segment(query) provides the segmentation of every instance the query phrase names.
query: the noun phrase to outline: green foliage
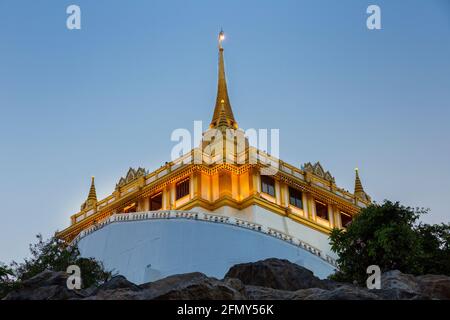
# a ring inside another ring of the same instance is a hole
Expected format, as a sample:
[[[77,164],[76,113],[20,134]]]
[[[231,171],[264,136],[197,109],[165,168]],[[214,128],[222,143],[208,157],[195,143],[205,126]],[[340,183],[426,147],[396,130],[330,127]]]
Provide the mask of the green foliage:
[[[111,272],[105,270],[101,262],[99,262],[92,258],[81,258],[77,246],[69,246],[63,241],[54,237],[45,241],[41,235],[37,235],[37,243],[30,245],[31,258],[26,259],[21,263],[13,262],[10,269],[3,264],[0,265],[0,297],[5,295],[14,288],[20,287],[20,283],[46,270],[58,271],[62,271],[66,272],[68,266],[73,265],[80,267],[82,283],[83,289],[94,285],[98,285],[110,279],[112,275]]]
[[[103,264],[93,258],[84,258],[78,257],[73,264],[79,266],[81,271],[82,285],[85,289],[92,286],[97,286],[111,279],[112,275],[112,271],[105,271]]]
[[[77,248],[68,246],[61,240],[56,238],[52,238],[44,242],[42,235],[36,235],[37,241],[35,244],[30,244],[29,249],[32,256],[28,259],[24,259],[24,262],[20,263],[13,262],[12,264],[15,268],[15,273],[19,281],[23,281],[29,279],[34,276],[47,269],[54,271],[65,271],[68,266],[74,263],[79,253]]]
[[[450,224],[431,225],[425,224],[420,224],[417,228],[417,232],[422,242],[423,254],[420,260],[420,262],[424,269],[425,273],[450,275]]]
[[[0,299],[10,291],[14,288],[14,284],[15,284],[14,280],[11,278],[15,275],[14,274],[13,270],[4,264],[0,262]]]
[[[397,202],[386,201],[382,204],[373,204],[361,210],[346,230],[334,229],[330,236],[330,242],[333,251],[339,255],[338,262],[339,271],[330,278],[340,281],[364,283],[367,277],[366,270],[369,265],[378,265],[384,271],[396,269],[408,274],[440,273],[450,275],[449,245],[450,225],[433,226],[427,225],[417,225],[418,218],[428,210],[402,206]]]
[[[8,267],[2,263],[0,263],[0,281],[4,281],[9,278],[8,277],[13,275],[13,271]]]

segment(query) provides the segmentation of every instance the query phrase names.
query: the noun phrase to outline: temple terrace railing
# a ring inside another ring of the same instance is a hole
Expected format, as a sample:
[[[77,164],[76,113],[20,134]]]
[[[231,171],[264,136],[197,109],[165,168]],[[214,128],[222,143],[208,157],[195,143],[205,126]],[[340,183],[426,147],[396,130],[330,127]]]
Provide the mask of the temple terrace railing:
[[[322,259],[335,267],[337,267],[335,259],[325,254],[319,249],[306,242],[287,234],[272,228],[255,223],[232,217],[216,215],[207,213],[190,211],[164,210],[162,211],[157,211],[141,212],[122,214],[115,214],[95,224],[84,230],[73,240],[72,244],[78,243],[81,239],[94,232],[112,223],[161,219],[181,219],[198,220],[207,222],[228,224],[262,233],[279,239],[301,248]]]

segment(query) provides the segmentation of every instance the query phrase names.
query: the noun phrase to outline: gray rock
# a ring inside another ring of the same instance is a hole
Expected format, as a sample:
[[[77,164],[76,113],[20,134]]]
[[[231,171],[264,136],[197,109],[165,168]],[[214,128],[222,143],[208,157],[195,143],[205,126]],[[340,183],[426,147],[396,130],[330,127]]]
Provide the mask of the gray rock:
[[[232,267],[225,276],[225,278],[236,278],[241,280],[245,285],[249,285],[265,287],[281,290],[293,291],[301,289],[312,288],[320,288],[327,289],[329,284],[323,282],[315,276],[311,271],[296,264],[292,263],[287,260],[282,260],[273,258],[251,263],[239,264]]]
[[[104,290],[100,290],[98,291],[94,294],[83,299],[86,300],[140,300],[139,297],[138,292],[134,291],[124,288],[118,288],[120,289]]]
[[[137,285],[127,280],[124,276],[120,275],[111,278],[110,280],[103,284],[98,287],[98,290],[103,290],[103,291],[107,290],[126,289],[133,291],[139,291],[141,288]]]
[[[422,296],[425,296],[431,299],[437,299],[450,300],[450,277],[442,275],[424,275],[422,276],[418,276],[417,278],[419,290]]]
[[[228,279],[224,281],[220,281],[214,278],[211,278],[201,273],[189,273],[187,274],[175,275],[141,286],[144,290],[140,293],[139,297],[145,299],[159,299],[172,300],[176,299],[195,300],[228,300],[245,299],[244,287],[241,281],[237,279]]]
[[[381,279],[381,290],[375,290],[373,291],[383,299],[394,300],[415,300],[438,299],[450,299],[450,277],[442,275],[431,275],[415,276],[407,274],[404,274],[397,270],[393,270],[382,274]]]
[[[55,300],[78,299],[85,297],[83,291],[79,290],[68,290],[66,283],[68,277],[65,272],[55,272],[47,270],[23,282],[22,283],[19,288],[9,293],[3,300]]]
[[[383,299],[389,300],[416,299],[420,297],[419,290],[417,283],[413,275],[404,274],[397,270],[394,270],[383,273],[381,276],[381,290],[371,290],[376,294]]]
[[[241,281],[237,279],[228,279],[225,281],[220,281],[214,278],[211,278],[201,273],[189,273],[187,274],[174,275],[154,282],[148,283],[138,286],[139,290],[131,290],[128,288],[120,288],[108,290],[99,290],[96,295],[86,298],[89,300],[177,300],[181,299],[186,300],[226,300],[245,299],[244,291],[244,287]]]
[[[379,300],[380,297],[366,289],[361,288],[350,285],[343,285],[331,290],[326,290],[319,288],[312,288],[300,290],[296,291],[293,296],[293,299],[298,300]]]
[[[249,285],[245,285],[245,293],[246,297],[250,300],[289,300],[293,299],[295,292],[291,291],[279,290],[265,287]]]
[[[350,285],[340,285],[335,288],[330,290],[319,288],[311,288],[294,291],[287,291],[255,286],[246,286],[246,294],[249,299],[260,300],[379,300],[380,298],[375,294],[370,292],[366,289],[360,288]]]
[[[105,283],[101,285],[97,288],[88,288],[85,292],[90,293],[86,299],[91,300],[131,300],[136,299],[136,294],[134,294],[142,289],[139,286],[129,281],[122,275],[119,275],[114,277]]]

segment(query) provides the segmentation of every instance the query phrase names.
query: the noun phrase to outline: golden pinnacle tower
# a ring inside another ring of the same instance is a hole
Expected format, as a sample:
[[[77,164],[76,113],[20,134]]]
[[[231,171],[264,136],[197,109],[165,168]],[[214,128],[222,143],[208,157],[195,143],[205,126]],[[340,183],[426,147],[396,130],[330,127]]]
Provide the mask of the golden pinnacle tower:
[[[218,128],[221,126],[225,126],[231,128],[237,129],[238,127],[237,122],[235,121],[228,93],[225,71],[224,60],[224,51],[222,43],[225,37],[223,30],[219,33],[218,42],[219,54],[218,81],[218,85],[217,94],[213,117],[209,128]]]
[[[354,194],[355,196],[365,200],[367,201],[371,201],[370,197],[365,193],[362,183],[359,176],[359,169],[357,168],[355,168],[355,181]]]
[[[86,201],[81,205],[82,210],[88,208],[94,208],[97,203],[97,198],[95,184],[95,179],[93,175],[91,178],[91,184],[88,196]]]
[[[272,257],[289,260],[311,270],[320,278],[325,278],[334,272],[336,255],[332,252],[328,237],[333,228],[345,228],[359,211],[371,203],[370,197],[365,193],[357,170],[354,194],[336,185],[335,178],[318,163],[308,162],[299,167],[288,163],[244,142],[244,148],[235,148],[236,153],[226,154],[227,161],[214,152],[208,151],[220,145],[221,137],[233,131],[235,135],[244,133],[238,126],[233,114],[229,97],[225,72],[223,41],[225,36],[222,30],[218,39],[218,87],[212,120],[209,127],[203,134],[202,144],[151,172],[143,168],[129,169],[125,176],[119,179],[111,194],[98,201],[93,177],[88,197],[78,213],[71,215],[70,226],[58,233],[58,237],[72,244],[78,244],[82,256],[95,258],[104,263],[107,268],[116,270],[135,283],[154,281],[169,275],[198,271],[221,279],[233,264],[250,262]],[[276,170],[267,175],[265,170],[268,163],[276,165]],[[239,159],[259,161],[234,161]],[[273,112],[284,112],[281,108]],[[299,143],[292,148],[302,147]]]

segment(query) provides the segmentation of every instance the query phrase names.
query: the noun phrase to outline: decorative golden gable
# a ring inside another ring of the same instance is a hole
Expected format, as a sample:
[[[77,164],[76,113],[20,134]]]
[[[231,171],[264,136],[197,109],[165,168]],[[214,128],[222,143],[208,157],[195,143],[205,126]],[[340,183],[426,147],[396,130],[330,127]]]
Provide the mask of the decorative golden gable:
[[[313,165],[309,162],[303,165],[302,169],[305,171],[310,172],[323,179],[333,183],[335,182],[335,178],[331,175],[329,171],[325,171],[320,163],[321,162],[317,162]]]
[[[137,169],[130,167],[125,177],[120,178],[119,182],[116,185],[116,190],[134,181],[140,177],[143,177],[148,174],[148,171],[143,168],[140,167]]]

